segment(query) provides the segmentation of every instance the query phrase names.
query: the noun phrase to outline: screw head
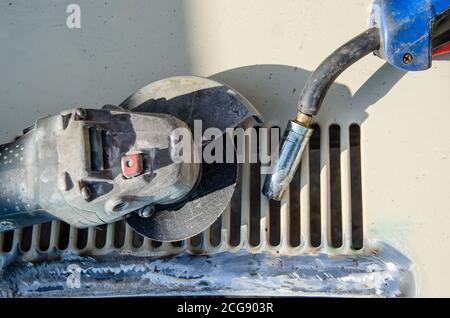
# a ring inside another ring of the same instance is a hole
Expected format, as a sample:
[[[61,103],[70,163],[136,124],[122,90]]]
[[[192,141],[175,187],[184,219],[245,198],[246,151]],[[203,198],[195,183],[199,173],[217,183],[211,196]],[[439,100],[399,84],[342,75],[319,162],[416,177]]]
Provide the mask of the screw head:
[[[143,218],[148,218],[153,215],[154,211],[155,213],[155,207],[153,205],[149,205],[142,208],[138,211],[138,215]]]
[[[83,186],[80,190],[81,196],[84,200],[89,201],[92,195],[92,193],[89,187],[85,185],[86,186]]]
[[[403,62],[404,64],[408,64],[412,63],[413,59],[413,55],[410,53],[406,53],[403,57]]]

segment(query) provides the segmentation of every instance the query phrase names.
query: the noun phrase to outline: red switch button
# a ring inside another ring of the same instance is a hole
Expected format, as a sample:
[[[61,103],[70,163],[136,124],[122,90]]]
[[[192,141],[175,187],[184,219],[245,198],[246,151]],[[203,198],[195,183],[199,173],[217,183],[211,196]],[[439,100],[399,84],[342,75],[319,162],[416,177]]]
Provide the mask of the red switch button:
[[[133,154],[131,155],[127,155],[122,157],[121,162],[122,172],[125,178],[131,178],[137,176],[141,174],[143,170],[143,159],[141,154]]]

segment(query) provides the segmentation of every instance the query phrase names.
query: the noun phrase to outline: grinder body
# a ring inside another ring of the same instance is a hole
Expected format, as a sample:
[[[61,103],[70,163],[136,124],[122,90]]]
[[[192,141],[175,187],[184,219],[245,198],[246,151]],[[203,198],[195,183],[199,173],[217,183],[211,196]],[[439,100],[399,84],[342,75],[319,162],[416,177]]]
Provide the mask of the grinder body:
[[[129,213],[153,204],[168,204],[180,199],[190,192],[196,183],[200,173],[200,165],[194,158],[189,162],[184,162],[179,155],[181,145],[179,134],[180,129],[189,130],[186,124],[172,116],[163,114],[136,113],[117,108],[102,109],[104,110],[75,109],[41,119],[22,136],[11,143],[0,146],[1,159],[0,168],[0,179],[2,183],[0,194],[0,230],[6,230],[58,219],[80,228],[108,223],[122,218]],[[192,139],[188,140],[194,150]]]

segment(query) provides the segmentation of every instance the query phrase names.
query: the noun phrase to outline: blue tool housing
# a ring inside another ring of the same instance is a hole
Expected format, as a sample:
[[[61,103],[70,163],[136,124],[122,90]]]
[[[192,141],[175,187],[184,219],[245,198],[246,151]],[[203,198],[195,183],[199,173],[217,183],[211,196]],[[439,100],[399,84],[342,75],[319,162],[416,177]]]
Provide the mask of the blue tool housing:
[[[391,64],[400,69],[407,71],[417,71],[427,69],[431,67],[431,23],[435,17],[450,8],[450,0],[380,0],[379,22],[380,24],[381,48],[385,59]]]

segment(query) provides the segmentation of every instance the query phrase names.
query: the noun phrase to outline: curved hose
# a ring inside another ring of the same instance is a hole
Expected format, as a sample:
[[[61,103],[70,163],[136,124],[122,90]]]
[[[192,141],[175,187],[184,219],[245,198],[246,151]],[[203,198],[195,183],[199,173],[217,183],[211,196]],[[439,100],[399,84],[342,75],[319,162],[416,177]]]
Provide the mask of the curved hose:
[[[376,28],[371,28],[355,37],[336,50],[329,56],[325,59],[309,78],[300,96],[298,108],[301,113],[309,115],[316,115],[319,111],[324,98],[330,86],[341,73],[354,63],[369,54],[379,49],[380,43],[379,30]]]
[[[289,122],[287,127],[283,135],[283,140],[280,149],[279,156],[273,163],[273,170],[266,176],[262,192],[267,198],[275,200],[280,200],[284,192],[291,182],[296,169],[300,163],[302,152],[306,148],[312,133],[310,126],[312,120],[312,116],[317,114],[325,96],[330,86],[341,73],[351,65],[363,57],[376,50],[380,47],[379,29],[375,28],[371,28],[357,36],[336,50],[328,57],[322,63],[309,78],[302,92],[299,102],[299,111],[295,120]]]

